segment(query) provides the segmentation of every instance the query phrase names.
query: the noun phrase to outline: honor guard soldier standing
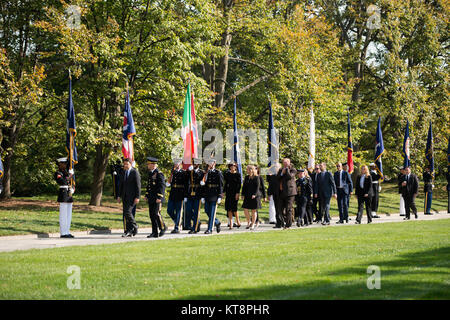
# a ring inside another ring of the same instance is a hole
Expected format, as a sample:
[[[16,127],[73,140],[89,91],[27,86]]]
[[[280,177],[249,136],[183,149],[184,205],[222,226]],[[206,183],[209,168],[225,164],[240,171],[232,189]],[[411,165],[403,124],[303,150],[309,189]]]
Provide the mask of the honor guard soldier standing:
[[[187,173],[187,192],[185,200],[185,218],[190,229],[189,234],[196,233],[200,231],[200,227],[199,212],[201,203],[200,201],[202,197],[202,190],[200,184],[203,178],[204,174],[203,170],[199,169],[199,164],[195,164],[189,167],[189,171]]]
[[[224,179],[222,174],[220,170],[215,169],[216,162],[213,158],[208,161],[208,167],[206,172],[200,184],[204,187],[202,202],[204,201],[205,205],[205,211],[209,218],[208,223],[208,227],[204,234],[211,234],[213,226],[216,226],[217,233],[219,233],[221,229],[220,228],[221,223],[216,217],[216,209],[217,205],[221,202],[223,190]]]
[[[161,214],[161,207],[164,200],[165,188],[165,178],[163,173],[158,170],[157,165],[158,159],[153,157],[147,157],[147,165],[148,171],[147,187],[145,196],[148,202],[149,206],[149,214],[152,225],[152,233],[146,238],[157,238],[163,236],[166,230],[166,227],[163,221]]]
[[[433,181],[433,177],[431,173],[430,172],[430,168],[426,166],[424,173],[423,172],[424,188],[425,199],[424,202],[424,214],[427,215],[432,215],[431,211],[432,197]]]
[[[379,181],[381,178],[381,174],[380,176],[376,170],[376,168],[375,163],[371,163],[370,166],[370,173],[372,180],[372,187],[371,208],[371,212],[372,218],[381,218],[377,214],[379,202],[379,192],[380,190]]]
[[[61,238],[74,238],[74,236],[70,234],[70,229],[72,213],[73,198],[72,196],[73,190],[70,189],[69,182],[73,175],[73,170],[68,170],[72,172],[67,172],[67,158],[57,158],[58,166],[58,170],[55,172],[54,177],[59,186],[58,196],[57,200],[60,204],[59,211],[60,235]]]
[[[179,230],[182,218],[181,218],[183,201],[185,197],[186,189],[186,176],[185,171],[181,168],[182,166],[181,160],[177,159],[178,160],[174,160],[174,167],[170,178],[166,186],[171,187],[167,208],[167,212],[168,214],[174,222],[175,226],[171,233],[179,233]]]

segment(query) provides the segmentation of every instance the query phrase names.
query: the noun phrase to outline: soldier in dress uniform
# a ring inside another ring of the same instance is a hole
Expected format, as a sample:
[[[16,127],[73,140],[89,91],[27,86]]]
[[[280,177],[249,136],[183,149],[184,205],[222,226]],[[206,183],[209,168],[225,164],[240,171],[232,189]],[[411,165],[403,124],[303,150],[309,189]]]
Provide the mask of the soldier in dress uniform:
[[[216,226],[217,233],[219,233],[221,229],[220,228],[221,223],[216,217],[216,207],[221,201],[223,195],[223,191],[224,179],[221,171],[220,171],[215,168],[216,162],[214,159],[208,159],[208,167],[202,180],[200,184],[204,187],[202,202],[206,203],[205,204],[205,211],[209,218],[208,223],[208,227],[204,234],[211,234],[213,226]]]
[[[73,197],[72,198],[73,189],[72,191],[69,183],[74,174],[73,169],[68,171],[67,170],[67,158],[57,158],[58,170],[54,173],[54,177],[59,186],[59,188],[57,200],[60,204],[59,211],[60,235],[61,238],[74,238],[74,236],[70,234],[70,229],[72,213]]]
[[[165,189],[165,178],[163,173],[158,170],[157,165],[158,159],[153,157],[147,157],[147,166],[148,172],[147,187],[145,196],[149,205],[149,214],[152,225],[152,233],[146,238],[157,238],[163,236],[167,229],[162,218],[161,213],[162,202],[164,201]]]
[[[303,226],[307,226],[312,224],[312,214],[311,216],[307,214],[307,206],[309,201],[310,203],[312,196],[312,184],[311,179],[307,178],[306,174],[304,169],[298,169],[298,178],[296,181],[297,191],[297,195],[295,196],[297,208],[298,215],[297,222],[297,227]]]
[[[426,215],[430,215],[434,214],[431,211],[432,199],[433,181],[433,177],[430,171],[430,167],[426,167],[423,174],[424,186],[424,192],[425,196],[424,205],[424,214]]]
[[[202,180],[204,175],[204,171],[200,169],[200,165],[195,163],[197,159],[194,159],[194,165],[189,167],[189,169],[187,172],[187,185],[185,203],[185,218],[190,229],[189,234],[196,233],[200,231],[200,225],[199,214],[201,203],[202,194],[202,190],[200,184]]]
[[[372,178],[372,187],[371,208],[371,212],[372,218],[381,218],[377,214],[379,202],[379,192],[380,190],[379,181],[381,178],[381,174],[380,176],[376,170],[376,168],[375,163],[371,163],[370,166],[370,174]]]
[[[182,207],[186,192],[186,174],[182,167],[182,161],[179,159],[174,159],[174,166],[172,171],[171,176],[166,184],[166,186],[171,188],[167,207],[167,212],[168,214],[174,222],[174,228],[170,233],[180,233],[179,229],[181,224],[182,218]]]

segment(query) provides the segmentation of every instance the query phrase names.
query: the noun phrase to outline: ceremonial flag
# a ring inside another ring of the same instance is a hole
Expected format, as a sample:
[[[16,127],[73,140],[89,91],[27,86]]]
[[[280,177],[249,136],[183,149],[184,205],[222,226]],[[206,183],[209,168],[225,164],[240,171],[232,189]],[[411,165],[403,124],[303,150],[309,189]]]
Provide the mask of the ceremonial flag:
[[[309,150],[308,167],[308,171],[311,173],[313,171],[315,164],[315,125],[313,108],[311,108],[310,117],[310,125],[309,146]]]
[[[353,158],[352,159],[353,147],[351,134],[351,130],[349,112],[348,114],[348,142],[347,157],[347,161],[348,171],[350,174],[352,173],[354,169]]]
[[[196,119],[195,114],[194,101],[194,97],[193,92],[191,95],[191,88],[189,82],[187,89],[185,100],[181,132],[184,147],[183,162],[185,165],[189,164],[193,164],[193,158],[198,158],[198,133]]]
[[[238,132],[237,126],[236,109],[236,98],[235,96],[234,103],[234,109],[233,128],[234,132],[233,137],[234,135],[233,152],[233,159],[237,164],[238,168],[237,168],[239,173],[241,174],[241,183],[243,180],[242,167],[241,162]]]
[[[272,169],[273,171],[272,166],[274,168],[275,164],[278,163],[279,159],[279,152],[278,141],[273,121],[273,113],[271,103],[269,100],[269,114],[268,135],[268,163],[269,173]]]
[[[72,84],[70,72],[69,73],[69,95],[67,111],[67,117],[66,140],[66,148],[68,155],[69,169],[73,169],[73,165],[78,164],[77,150],[76,146],[75,137],[77,133],[76,128],[75,114],[74,109],[72,97]]]
[[[430,124],[428,132],[427,142],[426,147],[425,156],[428,161],[431,175],[432,175],[433,179],[435,174],[434,169],[434,158],[433,153],[434,151],[432,131],[432,125],[430,120]]]
[[[2,179],[4,174],[4,169],[2,161],[0,156],[0,179]]]
[[[134,122],[130,105],[129,97],[128,84],[127,89],[125,100],[124,115],[123,125],[122,148],[123,157],[130,159],[133,168],[135,164],[134,157],[134,144],[133,137],[136,133]]]
[[[410,166],[410,145],[409,126],[409,122],[407,119],[407,124],[405,130],[403,146],[403,150],[404,160],[403,167],[407,167]]]
[[[376,171],[378,172],[381,177],[381,181],[385,180],[384,179],[382,167],[382,161],[381,157],[384,153],[385,152],[384,147],[382,135],[381,126],[380,121],[381,123],[381,119],[379,116],[377,127],[376,135],[375,156],[375,160],[374,162],[376,167]]]

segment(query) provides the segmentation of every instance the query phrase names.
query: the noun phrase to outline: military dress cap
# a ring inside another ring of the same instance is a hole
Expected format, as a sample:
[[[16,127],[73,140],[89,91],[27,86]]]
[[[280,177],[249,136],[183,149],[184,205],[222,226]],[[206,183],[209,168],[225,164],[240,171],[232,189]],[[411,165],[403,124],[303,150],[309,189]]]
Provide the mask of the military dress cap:
[[[370,167],[374,167],[375,165],[375,163],[370,163],[369,165]]]
[[[57,161],[59,163],[63,163],[68,161],[67,157],[60,157],[62,158],[58,158]]]
[[[348,164],[346,163],[342,163],[343,166]]]
[[[305,170],[301,168],[302,169],[296,170],[299,172],[305,172]]]
[[[156,164],[157,163],[159,159],[158,159],[154,157],[147,157],[147,163],[154,164]]]

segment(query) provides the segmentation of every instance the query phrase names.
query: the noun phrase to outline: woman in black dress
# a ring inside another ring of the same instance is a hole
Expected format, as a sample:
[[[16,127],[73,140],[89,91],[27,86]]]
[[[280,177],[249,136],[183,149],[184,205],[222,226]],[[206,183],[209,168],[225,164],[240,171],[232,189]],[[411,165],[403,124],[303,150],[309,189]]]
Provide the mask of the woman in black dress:
[[[365,204],[368,222],[368,224],[372,222],[371,210],[371,206],[372,186],[372,179],[369,171],[367,166],[363,165],[361,168],[361,174],[357,176],[356,183],[356,194],[358,201],[358,212],[356,220],[356,224],[360,224],[363,213],[364,206]]]
[[[228,217],[228,226],[231,230],[235,225],[238,229],[241,225],[240,222],[237,208],[241,186],[241,174],[237,170],[237,165],[234,161],[228,165],[228,170],[224,174],[224,191],[226,196],[225,203],[225,209],[227,213]],[[234,214],[237,223],[233,226],[233,216]]]
[[[260,181],[257,175],[256,168],[252,165],[247,165],[247,175],[244,180],[241,193],[244,198],[242,206],[244,209],[244,213],[246,217],[247,221],[247,229],[254,229],[255,224],[256,220],[256,210],[258,206],[257,195],[260,188]],[[250,222],[250,218],[249,209],[252,213]]]
[[[262,198],[266,203],[267,201],[266,191],[265,189],[264,180],[260,174],[260,171],[259,167],[256,167],[257,173],[257,177],[258,175],[260,186],[257,195],[257,210],[256,214],[257,216],[255,226],[255,228],[258,227],[259,223],[260,223],[259,216],[259,212],[258,210],[262,208],[262,203],[261,205]]]

